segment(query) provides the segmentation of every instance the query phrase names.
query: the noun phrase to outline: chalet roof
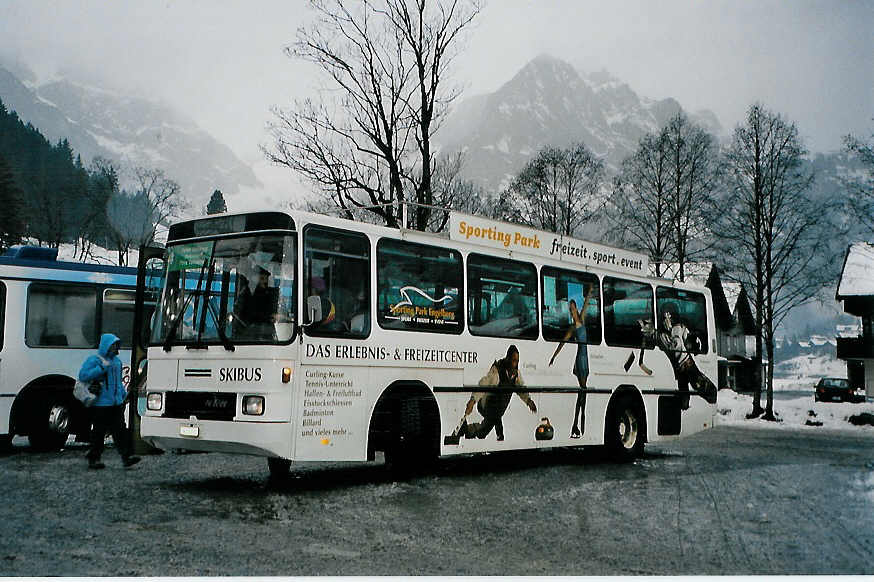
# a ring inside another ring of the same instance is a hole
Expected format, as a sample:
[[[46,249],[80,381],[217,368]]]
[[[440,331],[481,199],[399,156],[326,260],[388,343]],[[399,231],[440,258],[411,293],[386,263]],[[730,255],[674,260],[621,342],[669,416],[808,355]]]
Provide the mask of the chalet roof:
[[[697,262],[695,263],[685,263],[683,270],[685,283],[698,286],[705,287],[714,264],[707,262]],[[663,271],[662,277],[679,281],[679,263],[660,263]],[[650,274],[655,276],[655,264],[650,262]]]
[[[847,297],[874,296],[874,245],[866,242],[857,242],[850,245],[846,254],[836,293],[836,300],[842,300]]]
[[[740,297],[742,289],[743,288],[741,283],[732,281],[727,281],[723,280],[722,283],[724,294],[729,307],[733,314],[736,310],[738,301]]]

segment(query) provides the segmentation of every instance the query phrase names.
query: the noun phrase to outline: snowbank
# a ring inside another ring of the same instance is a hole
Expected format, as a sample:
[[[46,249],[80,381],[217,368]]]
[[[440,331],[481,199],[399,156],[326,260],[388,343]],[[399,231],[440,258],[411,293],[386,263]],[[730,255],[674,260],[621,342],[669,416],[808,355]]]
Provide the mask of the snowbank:
[[[833,429],[850,431],[874,435],[874,426],[867,425],[855,426],[848,421],[851,416],[865,413],[874,414],[874,402],[858,403],[814,402],[813,392],[806,396],[790,399],[774,399],[774,412],[781,422],[773,422],[760,419],[745,419],[746,415],[752,411],[752,395],[734,393],[730,390],[719,390],[718,395],[716,425],[744,426],[749,428],[790,429],[817,430],[822,429]],[[764,393],[762,399],[762,406],[766,405]]]

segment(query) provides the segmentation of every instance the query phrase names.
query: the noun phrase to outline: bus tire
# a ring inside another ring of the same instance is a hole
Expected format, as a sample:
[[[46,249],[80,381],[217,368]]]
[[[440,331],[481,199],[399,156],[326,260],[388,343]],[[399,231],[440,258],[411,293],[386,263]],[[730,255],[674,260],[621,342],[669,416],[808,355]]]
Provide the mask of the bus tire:
[[[645,414],[639,399],[627,394],[623,394],[611,402],[607,411],[605,425],[605,437],[604,441],[608,452],[613,459],[622,462],[627,462],[641,455],[643,451],[646,431]]]
[[[73,421],[73,406],[70,400],[54,393],[48,397],[45,402],[36,405],[32,419],[32,424],[29,430],[28,437],[31,448],[40,451],[56,451],[62,449],[68,438]]]
[[[271,479],[283,479],[287,477],[290,471],[291,461],[287,459],[276,457],[268,457],[267,461],[269,473]]]
[[[418,397],[399,398],[394,413],[393,431],[385,451],[386,464],[391,472],[396,475],[404,476],[431,469],[439,454],[439,414],[435,400]]]

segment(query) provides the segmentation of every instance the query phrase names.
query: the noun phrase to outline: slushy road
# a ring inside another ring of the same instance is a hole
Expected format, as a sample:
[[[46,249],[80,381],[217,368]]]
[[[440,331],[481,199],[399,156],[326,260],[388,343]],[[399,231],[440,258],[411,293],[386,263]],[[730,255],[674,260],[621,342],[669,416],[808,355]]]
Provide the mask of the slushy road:
[[[605,462],[595,451],[565,450],[496,454],[439,461],[432,473],[397,481],[379,464],[295,464],[286,482],[269,481],[265,459],[217,454],[166,454],[147,457],[134,468],[123,470],[115,450],[107,450],[105,471],[87,471],[83,446],[56,453],[33,453],[21,446],[0,457],[0,485],[4,498],[0,515],[0,576],[386,575],[874,574],[874,435],[823,430],[750,429],[723,426],[670,444],[648,445],[646,457],[627,465]]]

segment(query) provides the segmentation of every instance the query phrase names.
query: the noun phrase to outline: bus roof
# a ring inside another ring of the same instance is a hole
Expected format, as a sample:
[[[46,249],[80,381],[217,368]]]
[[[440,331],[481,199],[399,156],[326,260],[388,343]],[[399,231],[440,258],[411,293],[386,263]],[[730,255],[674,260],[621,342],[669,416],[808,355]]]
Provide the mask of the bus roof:
[[[115,275],[136,277],[137,271],[136,267],[129,267],[62,261],[57,260],[57,249],[51,249],[43,247],[29,246],[16,246],[10,248],[4,255],[0,255],[0,267],[4,266],[20,268],[56,270],[83,273],[98,273],[110,276]],[[75,278],[87,280],[87,276],[77,277],[62,277],[67,280]],[[26,275],[30,278],[50,278],[45,275],[39,276]],[[2,269],[4,274],[10,273],[10,269]],[[23,276],[17,274],[11,276]]]
[[[649,258],[646,254],[487,218],[451,211],[446,232],[436,233],[400,230],[423,236],[437,237],[476,247],[544,258],[579,267],[601,269],[609,272],[622,273],[652,279],[649,273]],[[262,229],[297,229],[296,219],[324,222],[326,226],[334,226],[375,233],[399,231],[382,225],[356,222],[340,217],[297,210],[282,211],[263,210],[261,211],[225,213],[177,223],[171,226],[168,242],[217,234]],[[197,223],[204,224],[199,229]]]

